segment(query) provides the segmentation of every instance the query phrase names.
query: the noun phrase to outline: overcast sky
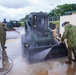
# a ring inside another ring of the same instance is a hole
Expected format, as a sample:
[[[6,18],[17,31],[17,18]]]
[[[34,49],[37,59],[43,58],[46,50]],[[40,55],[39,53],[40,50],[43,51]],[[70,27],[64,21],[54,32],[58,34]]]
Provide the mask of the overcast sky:
[[[76,1],[74,0],[0,0],[0,21],[3,21],[4,17],[5,19],[6,17],[7,21],[12,20],[18,20],[25,17],[25,15],[31,12],[40,12],[38,11],[48,12],[53,9],[54,9],[54,7],[58,6],[56,5],[61,5],[67,3],[69,4],[76,3]],[[53,5],[50,5],[51,4]]]

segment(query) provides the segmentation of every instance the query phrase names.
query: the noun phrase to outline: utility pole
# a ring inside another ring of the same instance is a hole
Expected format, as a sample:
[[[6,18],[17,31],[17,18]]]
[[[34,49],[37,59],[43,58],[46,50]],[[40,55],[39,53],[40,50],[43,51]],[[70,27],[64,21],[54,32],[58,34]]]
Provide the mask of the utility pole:
[[[55,6],[54,5],[50,3],[50,6],[51,4],[54,8],[54,17],[56,15],[55,10]]]

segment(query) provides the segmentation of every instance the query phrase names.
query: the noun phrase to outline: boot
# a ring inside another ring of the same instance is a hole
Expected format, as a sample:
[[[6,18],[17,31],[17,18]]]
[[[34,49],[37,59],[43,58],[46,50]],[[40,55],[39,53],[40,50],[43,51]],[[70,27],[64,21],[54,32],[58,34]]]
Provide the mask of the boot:
[[[76,59],[72,59],[73,62],[76,62]]]
[[[66,64],[71,64],[73,63],[69,60],[70,61],[65,61]]]
[[[4,46],[5,49],[8,47]]]
[[[0,68],[0,72],[4,72],[4,69],[2,68]]]
[[[11,64],[9,63],[1,63],[3,64],[3,68],[0,68],[0,72],[8,71],[10,67]]]

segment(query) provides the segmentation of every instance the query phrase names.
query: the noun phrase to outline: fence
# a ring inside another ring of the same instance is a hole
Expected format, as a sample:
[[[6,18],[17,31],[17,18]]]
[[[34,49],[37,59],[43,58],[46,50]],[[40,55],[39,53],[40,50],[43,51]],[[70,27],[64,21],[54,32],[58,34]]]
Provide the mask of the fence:
[[[49,21],[56,21],[60,20],[60,16],[52,16],[54,17],[50,16],[49,17]]]

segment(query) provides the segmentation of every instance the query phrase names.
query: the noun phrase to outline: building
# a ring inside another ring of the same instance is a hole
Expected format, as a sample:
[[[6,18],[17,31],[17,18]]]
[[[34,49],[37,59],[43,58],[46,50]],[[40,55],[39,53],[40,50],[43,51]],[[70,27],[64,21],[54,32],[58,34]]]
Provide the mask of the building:
[[[70,23],[71,24],[76,25],[76,10],[72,11],[65,12],[65,15],[61,16],[60,17],[60,31],[61,37],[63,35],[64,29],[62,26],[62,23],[66,21],[69,21]]]

